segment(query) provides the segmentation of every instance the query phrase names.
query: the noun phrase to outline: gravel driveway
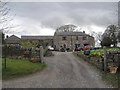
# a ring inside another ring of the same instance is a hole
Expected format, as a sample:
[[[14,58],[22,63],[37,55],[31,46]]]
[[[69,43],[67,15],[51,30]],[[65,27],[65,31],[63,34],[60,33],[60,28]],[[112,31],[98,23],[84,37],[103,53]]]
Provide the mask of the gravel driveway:
[[[110,86],[106,85],[105,84],[100,78],[99,73],[99,72],[87,63],[80,59],[81,58],[76,57],[71,53],[73,52],[52,52],[56,55],[51,57],[46,57],[45,59],[45,63],[49,64],[48,65],[45,69],[40,72],[39,72],[29,75],[22,77],[9,80],[7,80],[3,81],[3,88],[105,88]]]

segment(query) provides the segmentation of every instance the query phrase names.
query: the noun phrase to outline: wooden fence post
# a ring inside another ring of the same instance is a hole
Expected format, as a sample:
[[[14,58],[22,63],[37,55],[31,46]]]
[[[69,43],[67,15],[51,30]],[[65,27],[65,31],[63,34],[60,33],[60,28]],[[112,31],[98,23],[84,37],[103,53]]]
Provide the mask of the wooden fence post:
[[[44,51],[43,53],[43,48],[44,47],[40,46],[40,59],[42,64],[44,59],[43,57]]]
[[[103,47],[104,53],[104,72],[107,72],[107,56],[106,58],[107,54],[106,47],[105,46]]]

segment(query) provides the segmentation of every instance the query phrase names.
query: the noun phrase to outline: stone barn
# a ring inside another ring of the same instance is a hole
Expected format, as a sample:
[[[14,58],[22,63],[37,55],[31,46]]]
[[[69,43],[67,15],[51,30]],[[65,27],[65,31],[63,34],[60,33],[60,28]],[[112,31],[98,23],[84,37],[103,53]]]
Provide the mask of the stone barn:
[[[37,43],[45,48],[45,47],[51,45],[49,46],[53,46],[53,36],[21,36],[21,41],[25,42],[26,41],[32,41],[30,42],[34,41],[38,42]]]

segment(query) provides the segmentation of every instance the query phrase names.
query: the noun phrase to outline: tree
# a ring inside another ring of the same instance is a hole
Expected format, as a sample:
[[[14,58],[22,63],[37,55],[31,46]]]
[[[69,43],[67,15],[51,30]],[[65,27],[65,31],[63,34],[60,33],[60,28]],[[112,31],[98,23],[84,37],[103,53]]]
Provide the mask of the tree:
[[[112,39],[111,41],[110,37],[104,37],[101,42],[101,46],[106,46],[110,47],[111,43],[112,45]]]
[[[7,6],[8,3],[7,2],[3,2],[0,0],[0,17],[1,15],[0,20],[0,31],[2,32],[6,30],[8,30],[9,26],[8,28],[8,21],[10,20],[9,15],[8,15],[10,10]]]
[[[109,37],[111,39],[112,43],[114,46],[115,48],[117,44],[117,34],[118,30],[117,26],[113,25],[109,25],[105,31],[103,35],[103,39],[105,37]]]
[[[113,25],[109,25],[111,26],[108,26],[110,34],[109,32],[109,35],[112,41],[112,43],[114,46],[115,47],[116,47],[117,41],[117,35],[116,34],[117,30],[117,26]]]
[[[89,35],[95,38],[96,46],[100,46],[100,44],[102,40],[102,32],[95,32],[91,30],[90,31]]]
[[[71,32],[76,31],[74,30],[78,27],[77,26],[70,24],[68,25],[64,25],[56,29],[56,32]]]
[[[25,41],[21,41],[20,43],[22,46],[31,47],[37,47],[38,46],[38,42],[34,41],[30,41],[29,40]]]
[[[11,23],[11,22],[16,15],[14,14],[15,15],[11,15],[11,10],[9,6],[7,5],[10,3],[6,2],[2,2],[2,0],[0,0],[0,31],[4,33],[4,34],[10,32],[11,29],[19,26],[20,25],[14,25],[14,27]]]

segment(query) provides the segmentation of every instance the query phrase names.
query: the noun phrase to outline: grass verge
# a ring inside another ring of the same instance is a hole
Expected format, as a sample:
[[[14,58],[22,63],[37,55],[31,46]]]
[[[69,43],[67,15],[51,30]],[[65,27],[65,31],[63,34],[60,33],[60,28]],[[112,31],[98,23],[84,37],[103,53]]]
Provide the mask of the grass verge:
[[[48,65],[40,63],[34,63],[30,62],[27,60],[15,60],[9,59],[7,58],[6,62],[7,60],[7,67],[5,70],[4,65],[3,63],[2,66],[2,79],[8,79],[17,77],[22,76],[33,73],[34,72],[41,70]]]
[[[115,87],[120,87],[120,74],[116,73],[118,74],[105,73],[107,74],[102,74],[102,77],[103,81],[104,81],[109,84],[113,85]]]

